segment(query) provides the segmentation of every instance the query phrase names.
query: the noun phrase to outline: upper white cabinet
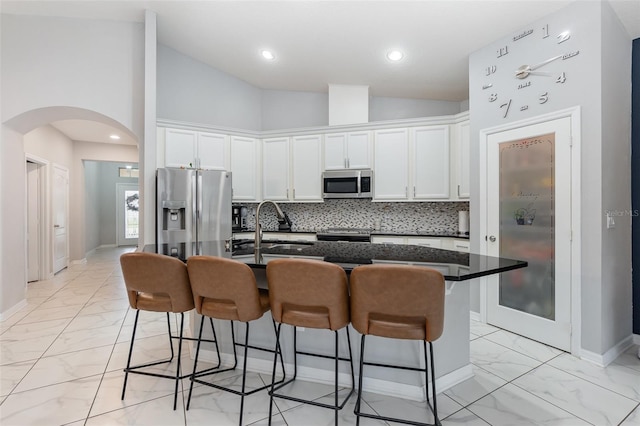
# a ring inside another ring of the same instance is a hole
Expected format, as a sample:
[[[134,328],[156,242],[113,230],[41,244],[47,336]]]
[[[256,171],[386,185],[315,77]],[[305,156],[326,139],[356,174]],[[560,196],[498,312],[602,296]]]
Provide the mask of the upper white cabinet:
[[[455,181],[454,179],[455,186],[453,190],[458,199],[468,199],[470,196],[470,132],[469,120],[455,124],[454,129],[455,153],[454,158],[456,161],[451,163],[456,165]]]
[[[231,136],[230,147],[231,145],[231,164],[233,197],[233,201],[260,201],[258,178],[260,175],[260,159],[259,144],[257,139],[237,136]]]
[[[322,201],[321,186],[321,143],[322,139],[321,135],[308,135],[302,136],[263,139],[263,172],[262,176],[263,188],[263,199],[286,201]]]
[[[322,201],[322,185],[321,181],[322,167],[321,168],[322,139],[322,135],[309,135],[307,136],[297,136],[292,138],[292,164],[293,172],[292,187],[293,191],[292,195],[294,200],[299,201]]]
[[[397,129],[379,130],[375,132],[374,200],[404,201],[445,200],[450,198],[450,158],[449,125],[418,127],[406,129]]]
[[[326,134],[324,138],[324,169],[329,170],[352,169],[367,169],[372,167],[372,153],[371,134],[368,130],[359,132]]]
[[[228,170],[230,165],[229,144],[229,138],[227,135],[168,128],[165,130],[164,141],[165,147],[164,154],[165,156],[164,167],[200,168],[211,170]]]
[[[407,129],[402,129],[379,130],[375,132],[374,142],[375,150],[374,181],[374,199],[383,200],[404,200],[408,199],[408,179],[409,175],[408,168],[408,160],[409,156],[408,147],[408,133]]]
[[[450,151],[449,126],[430,126],[426,127],[411,128],[411,147],[409,168],[412,172],[412,181],[410,197],[416,200],[439,199],[448,199],[450,194]]]
[[[289,141],[288,137],[265,139],[262,141],[263,145],[263,169],[262,179],[263,195],[264,199],[273,200],[289,200],[289,176],[290,162]]]

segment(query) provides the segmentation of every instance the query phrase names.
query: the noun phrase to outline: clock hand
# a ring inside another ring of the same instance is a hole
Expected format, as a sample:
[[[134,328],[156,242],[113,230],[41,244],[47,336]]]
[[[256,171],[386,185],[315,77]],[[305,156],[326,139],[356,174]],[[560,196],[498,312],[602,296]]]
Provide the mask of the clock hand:
[[[531,71],[541,67],[547,64],[563,57],[563,55],[559,55],[554,57],[553,57],[535,65],[533,65],[529,67],[529,71]]]
[[[529,76],[528,75],[532,73],[532,71],[543,66],[547,64],[563,57],[563,55],[559,55],[548,59],[540,63],[533,65],[523,65],[515,71],[515,76],[520,79],[523,79]]]

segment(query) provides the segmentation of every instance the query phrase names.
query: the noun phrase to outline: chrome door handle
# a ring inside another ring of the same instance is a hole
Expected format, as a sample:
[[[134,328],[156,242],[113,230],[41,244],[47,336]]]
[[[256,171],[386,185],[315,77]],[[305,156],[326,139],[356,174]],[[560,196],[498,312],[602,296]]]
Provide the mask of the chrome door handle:
[[[489,239],[491,242],[495,242],[496,241],[496,237],[492,235],[492,236],[489,237]]]

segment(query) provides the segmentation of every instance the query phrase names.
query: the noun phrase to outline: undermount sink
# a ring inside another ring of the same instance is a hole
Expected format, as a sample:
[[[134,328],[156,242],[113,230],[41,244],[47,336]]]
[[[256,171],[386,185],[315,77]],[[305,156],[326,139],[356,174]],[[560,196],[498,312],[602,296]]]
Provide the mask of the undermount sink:
[[[277,242],[273,243],[267,242],[263,242],[261,248],[270,249],[274,249],[295,250],[300,251],[304,249],[313,245],[313,242],[293,242],[289,243],[289,242],[285,243]]]

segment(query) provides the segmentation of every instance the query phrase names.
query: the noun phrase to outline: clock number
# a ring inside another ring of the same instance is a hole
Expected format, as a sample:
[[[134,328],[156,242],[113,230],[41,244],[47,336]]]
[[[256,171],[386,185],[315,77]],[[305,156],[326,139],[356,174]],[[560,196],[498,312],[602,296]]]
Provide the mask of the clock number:
[[[570,39],[570,32],[568,31],[564,31],[557,36],[557,43],[559,44],[564,42]]]
[[[486,71],[486,76],[490,76],[490,75],[495,73],[497,70],[497,66],[493,65],[488,67],[487,67],[485,71]]]
[[[524,105],[520,107],[520,111],[524,111],[528,110],[529,106],[528,105]]]
[[[549,27],[547,23],[544,27],[542,27],[543,36],[541,37],[544,39],[549,37]]]
[[[562,72],[560,76],[557,77],[556,82],[557,83],[565,83],[566,79],[566,77],[565,72]]]
[[[549,97],[548,96],[548,92],[545,92],[539,96],[539,103],[542,104],[546,103],[547,102]]]
[[[509,52],[508,50],[508,46],[504,46],[497,50],[497,58],[499,58],[508,54]]]
[[[496,101],[498,96],[497,93],[494,93],[490,94],[489,98],[489,102],[493,102]]]
[[[506,118],[508,114],[512,100],[510,98],[508,102],[509,103],[505,103],[501,105],[500,106],[501,110],[503,108],[505,108],[505,112],[504,113],[503,118]]]

